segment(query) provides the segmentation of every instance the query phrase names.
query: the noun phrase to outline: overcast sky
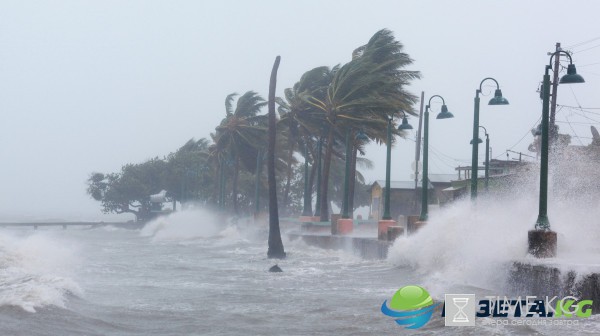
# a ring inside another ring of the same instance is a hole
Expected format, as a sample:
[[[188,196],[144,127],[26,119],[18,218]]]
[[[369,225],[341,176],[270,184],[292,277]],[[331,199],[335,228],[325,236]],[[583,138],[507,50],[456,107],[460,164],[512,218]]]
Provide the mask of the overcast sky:
[[[98,220],[110,218],[101,215],[99,203],[88,198],[85,182],[91,172],[117,172],[123,164],[139,162],[174,151],[191,138],[208,137],[224,115],[224,99],[228,93],[254,90],[267,97],[269,75],[275,56],[282,55],[278,79],[278,92],[293,85],[304,72],[314,67],[349,62],[353,49],[366,43],[375,32],[383,28],[390,29],[415,61],[410,70],[420,70],[423,76],[408,89],[418,96],[423,90],[427,101],[435,93],[443,96],[455,119],[435,120],[440,104],[433,102],[430,131],[430,173],[453,173],[457,164],[469,165],[474,95],[483,77],[496,77],[511,105],[497,107],[485,105],[493,93],[492,81],[484,85],[479,123],[489,130],[494,157],[506,159],[505,149],[526,152],[532,137],[529,130],[539,122],[542,104],[536,91],[556,42],[573,52],[573,59],[586,84],[559,86],[559,104],[585,107],[585,111],[563,107],[556,116],[562,132],[581,137],[572,139],[574,144],[590,143],[589,125],[600,122],[600,107],[600,31],[597,24],[600,1],[505,1],[347,1],[44,1],[0,1],[0,220],[22,220],[50,218]],[[393,148],[392,180],[409,180],[414,153],[414,135]],[[385,149],[374,144],[368,147],[367,157],[375,161],[375,169],[365,173],[370,181],[385,178]]]

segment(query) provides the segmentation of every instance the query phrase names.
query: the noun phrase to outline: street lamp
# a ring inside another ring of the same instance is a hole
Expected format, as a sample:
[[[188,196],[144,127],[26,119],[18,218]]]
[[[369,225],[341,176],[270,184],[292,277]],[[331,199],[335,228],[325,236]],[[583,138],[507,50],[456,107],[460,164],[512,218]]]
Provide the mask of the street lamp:
[[[488,105],[508,105],[509,103],[507,99],[503,97],[497,81],[494,78],[488,77],[482,80],[479,87],[476,91],[476,95],[474,101],[474,115],[472,145],[472,155],[471,178],[471,199],[474,200],[477,198],[477,186],[478,164],[478,146],[476,142],[478,137],[479,127],[479,112],[480,100],[479,95],[481,92],[483,83],[487,80],[493,80],[496,84],[497,87],[493,98],[489,101]]]
[[[428,214],[428,148],[429,126],[429,110],[432,99],[436,97],[440,98],[442,102],[441,112],[437,115],[436,119],[443,119],[454,118],[453,114],[449,112],[444,100],[444,98],[438,95],[434,95],[429,99],[428,103],[425,108],[423,128],[424,132],[423,141],[423,161],[422,192],[421,213],[419,219],[419,221],[423,222],[427,220]]]
[[[486,145],[485,166],[485,191],[488,192],[489,190],[489,151],[490,153],[489,146],[489,135],[486,128],[484,126],[478,126],[484,130],[486,138]],[[478,144],[482,143],[482,141],[478,136],[477,141]],[[473,144],[473,140],[471,140],[469,144]]]
[[[389,227],[395,225],[395,222],[392,218],[390,211],[390,194],[391,184],[390,180],[391,168],[391,153],[392,131],[392,127],[393,115],[388,118],[387,127],[386,150],[387,148],[386,163],[386,179],[384,193],[384,212],[378,224],[378,239],[383,240],[388,240],[387,232]],[[413,128],[408,122],[406,115],[404,115],[401,124],[398,126],[398,130],[409,130]]]
[[[543,99],[541,133],[542,137],[541,142],[540,184],[539,208],[539,212],[537,220],[535,224],[535,229],[528,232],[529,253],[539,258],[546,257],[553,257],[556,255],[557,239],[556,232],[551,231],[547,213],[548,169],[548,164],[549,148],[548,144],[549,138],[549,107],[550,85],[550,77],[549,72],[552,68],[552,58],[561,53],[565,54],[569,59],[569,64],[567,70],[567,74],[560,79],[559,83],[566,84],[585,83],[583,77],[577,74],[575,66],[569,53],[561,50],[553,53],[550,57],[550,62],[545,68],[542,91]]]
[[[387,125],[387,132],[386,147],[387,151],[386,160],[386,180],[384,200],[384,212],[381,220],[393,220],[390,211],[390,194],[391,184],[390,180],[391,170],[391,152],[392,130],[392,117],[389,117]],[[413,128],[408,122],[406,116],[404,116],[401,124],[399,125],[398,130],[408,130]]]
[[[390,192],[391,184],[390,180],[391,170],[391,143],[392,139],[391,132],[392,117],[389,117],[387,124],[386,153],[386,180],[384,200],[384,212],[381,220],[391,220],[392,218],[390,212]]]

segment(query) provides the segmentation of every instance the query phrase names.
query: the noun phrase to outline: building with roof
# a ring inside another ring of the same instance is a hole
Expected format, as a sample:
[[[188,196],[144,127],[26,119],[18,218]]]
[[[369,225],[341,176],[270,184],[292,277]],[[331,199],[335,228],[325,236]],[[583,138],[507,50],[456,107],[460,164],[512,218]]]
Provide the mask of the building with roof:
[[[394,220],[401,216],[415,215],[420,213],[421,192],[422,182],[418,182],[415,189],[415,181],[390,181],[390,214]],[[428,199],[430,204],[436,204],[440,205],[452,200],[442,191],[451,186],[451,179],[456,175],[450,174],[430,174],[428,189],[429,195]],[[376,180],[371,187],[371,199],[370,218],[379,220],[383,216],[384,208],[384,204],[383,200],[385,188],[385,180]]]

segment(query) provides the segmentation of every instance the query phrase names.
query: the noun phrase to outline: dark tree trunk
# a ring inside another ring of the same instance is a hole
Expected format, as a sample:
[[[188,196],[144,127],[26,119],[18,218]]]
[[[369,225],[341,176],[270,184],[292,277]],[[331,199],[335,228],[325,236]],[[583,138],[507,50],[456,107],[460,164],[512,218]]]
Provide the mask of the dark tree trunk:
[[[277,72],[280,61],[280,56],[277,56],[274,63],[270,79],[268,102],[268,120],[269,124],[268,131],[268,178],[269,200],[269,226],[268,249],[267,254],[268,258],[277,258],[281,259],[286,257],[281,237],[278,214],[278,208],[276,191],[275,168],[275,154],[276,132],[275,99],[275,95]]]
[[[348,207],[350,214],[350,218],[354,218],[354,196],[356,180],[356,170],[357,150],[358,150],[356,146],[354,146],[352,150],[351,165],[349,184],[349,196],[348,203],[349,201]]]
[[[286,184],[284,192],[283,203],[283,211],[284,215],[287,215],[289,210],[289,196],[291,183],[292,173],[292,163],[294,148],[294,142],[290,140],[289,147],[289,151],[287,159],[287,169]]]
[[[310,199],[310,201],[308,205],[310,213],[312,214],[313,213],[312,202],[312,198],[314,182],[317,170],[316,160],[314,152],[313,151],[311,155],[312,159],[312,164],[310,169],[309,178],[308,191]]]
[[[238,188],[239,168],[239,164],[240,162],[239,157],[235,159],[234,174],[234,176],[232,184],[232,199],[234,215],[236,216],[239,214],[238,211]]]
[[[329,221],[328,183],[330,169],[332,156],[334,135],[334,131],[332,127],[329,131],[326,148],[325,155],[323,162],[323,167],[321,179],[322,179],[320,189],[321,187],[320,210],[320,221]]]
[[[218,163],[215,168],[215,172],[214,177],[215,175],[215,180],[213,191],[213,203],[215,207],[218,207],[219,203],[220,179],[220,170],[218,167]]]

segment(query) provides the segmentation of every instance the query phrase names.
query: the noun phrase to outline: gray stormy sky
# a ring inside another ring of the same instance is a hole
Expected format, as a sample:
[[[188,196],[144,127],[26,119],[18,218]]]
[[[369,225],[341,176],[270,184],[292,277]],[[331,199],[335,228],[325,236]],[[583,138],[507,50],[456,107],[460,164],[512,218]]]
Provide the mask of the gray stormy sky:
[[[505,149],[525,152],[532,138],[529,132],[541,115],[541,102],[536,91],[556,41],[573,52],[573,60],[588,83],[559,87],[559,105],[600,108],[600,38],[597,21],[600,1],[511,0],[507,1],[315,1],[0,1],[0,170],[0,220],[65,219],[115,219],[101,214],[99,205],[85,194],[85,182],[91,172],[115,172],[124,164],[166,155],[192,138],[207,137],[224,115],[224,99],[228,93],[255,90],[266,98],[270,71],[276,54],[282,57],[278,80],[278,92],[293,85],[306,70],[323,65],[349,62],[352,50],[365,43],[378,29],[390,28],[415,62],[409,69],[421,71],[423,77],[409,88],[415,94],[442,95],[455,119],[435,120],[440,104],[432,104],[430,148],[430,173],[454,173],[454,166],[469,164],[474,93],[483,77],[494,76],[512,105],[500,107],[486,106],[494,87],[485,84],[479,122],[490,130],[493,157],[505,158]],[[583,111],[563,107],[557,117],[562,132],[582,137],[573,139],[573,144],[590,143],[589,125],[600,122],[600,109]],[[414,156],[414,134],[393,148],[392,180],[409,180]],[[366,156],[376,162],[376,168],[365,173],[369,181],[385,177],[385,148],[372,144]]]

